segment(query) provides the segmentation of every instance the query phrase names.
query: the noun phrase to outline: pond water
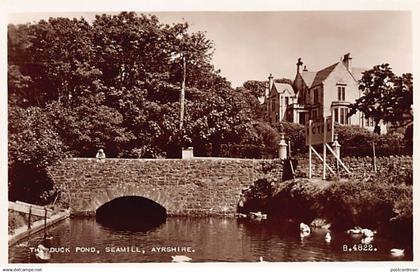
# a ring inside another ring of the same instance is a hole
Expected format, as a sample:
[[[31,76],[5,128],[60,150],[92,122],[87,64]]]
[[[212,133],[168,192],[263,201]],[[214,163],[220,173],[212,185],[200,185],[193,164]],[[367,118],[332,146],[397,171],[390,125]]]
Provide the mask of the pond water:
[[[342,231],[335,231],[331,232],[332,239],[330,243],[325,242],[325,230],[312,231],[310,235],[302,239],[299,234],[299,222],[292,222],[284,220],[274,220],[252,221],[244,219],[213,217],[200,218],[192,217],[168,217],[164,223],[153,229],[146,232],[126,231],[111,229],[100,224],[93,218],[76,218],[68,219],[48,230],[48,239],[44,240],[44,233],[39,233],[9,248],[9,262],[14,263],[38,262],[30,248],[36,247],[40,244],[50,247],[51,251],[65,251],[51,253],[50,263],[150,262],[170,262],[173,255],[184,255],[192,258],[192,262],[258,262],[261,256],[265,261],[276,262],[321,261],[401,261],[412,260],[412,251],[411,244],[404,244],[381,237],[380,233],[376,234],[373,241],[365,245],[361,244],[361,237],[351,236]],[[395,257],[390,254],[390,248],[405,248],[405,255],[401,257]]]

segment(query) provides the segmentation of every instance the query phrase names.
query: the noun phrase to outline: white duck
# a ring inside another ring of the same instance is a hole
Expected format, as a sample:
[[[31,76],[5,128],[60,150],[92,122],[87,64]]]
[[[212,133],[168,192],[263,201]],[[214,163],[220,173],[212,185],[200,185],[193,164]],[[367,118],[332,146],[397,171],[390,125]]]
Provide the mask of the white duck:
[[[390,250],[391,255],[395,257],[399,257],[404,256],[404,249],[398,249],[394,248]]]
[[[41,244],[37,247],[35,255],[38,259],[45,261],[50,260],[51,256],[51,255],[48,248],[47,248]]]
[[[369,244],[375,239],[371,236],[369,237],[365,237],[361,239],[361,243],[364,244]]]
[[[310,232],[310,227],[302,222],[300,224],[300,232],[302,233],[309,234]]]
[[[180,263],[189,262],[193,259],[187,256],[181,255],[174,255],[176,256],[171,256],[172,258],[172,262],[175,263]]]
[[[264,214],[259,211],[257,212],[250,212],[249,214],[250,218],[256,219],[258,220],[263,219],[267,219],[267,214]]]
[[[359,235],[357,234],[362,234],[362,228],[358,227],[355,227],[352,229],[347,230],[347,233],[350,234]]]
[[[363,229],[362,228],[361,233],[363,236],[364,237],[373,237],[376,232],[369,229]]]
[[[332,238],[330,233],[328,233],[330,232],[326,233],[325,237],[325,241],[328,243],[330,243]]]

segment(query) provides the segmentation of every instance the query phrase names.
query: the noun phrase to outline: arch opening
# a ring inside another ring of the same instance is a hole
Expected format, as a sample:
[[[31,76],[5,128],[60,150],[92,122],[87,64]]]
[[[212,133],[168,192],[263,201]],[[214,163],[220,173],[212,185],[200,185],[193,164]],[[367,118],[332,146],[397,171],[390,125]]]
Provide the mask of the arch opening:
[[[152,229],[160,225],[166,221],[167,214],[165,208],[159,204],[147,198],[135,196],[127,196],[114,199],[104,204],[97,209],[96,214],[96,221],[102,225],[113,229],[122,230],[140,231],[144,232]]]

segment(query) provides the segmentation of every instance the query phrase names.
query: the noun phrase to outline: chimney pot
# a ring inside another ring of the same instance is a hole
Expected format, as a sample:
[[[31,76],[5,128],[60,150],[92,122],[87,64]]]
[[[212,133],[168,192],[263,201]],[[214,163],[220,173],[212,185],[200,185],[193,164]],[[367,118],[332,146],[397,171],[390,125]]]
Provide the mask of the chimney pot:
[[[270,91],[272,87],[274,82],[272,74],[270,72],[269,78],[268,76],[269,84],[269,89]]]
[[[350,55],[350,53],[346,53],[348,54],[345,54],[342,61],[346,68],[351,72],[352,65],[351,61],[352,59]]]
[[[300,74],[301,72],[301,66],[303,65],[303,61],[302,63],[301,58],[298,58],[298,61],[296,65],[297,65],[297,73]]]

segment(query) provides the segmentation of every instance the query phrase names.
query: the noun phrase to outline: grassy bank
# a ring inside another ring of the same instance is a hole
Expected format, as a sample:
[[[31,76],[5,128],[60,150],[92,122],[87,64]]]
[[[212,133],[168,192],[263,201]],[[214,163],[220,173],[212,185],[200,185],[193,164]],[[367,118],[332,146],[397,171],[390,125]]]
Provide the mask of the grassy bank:
[[[242,212],[255,211],[259,210],[274,216],[279,216],[298,220],[308,223],[317,218],[325,219],[330,223],[332,228],[345,229],[357,226],[372,228],[385,233],[399,232],[408,238],[412,237],[412,186],[404,183],[392,183],[385,180],[376,180],[372,179],[360,181],[355,180],[331,181],[299,179],[276,183],[271,183],[265,180],[258,180],[244,195],[246,200],[244,207],[238,209]]]

